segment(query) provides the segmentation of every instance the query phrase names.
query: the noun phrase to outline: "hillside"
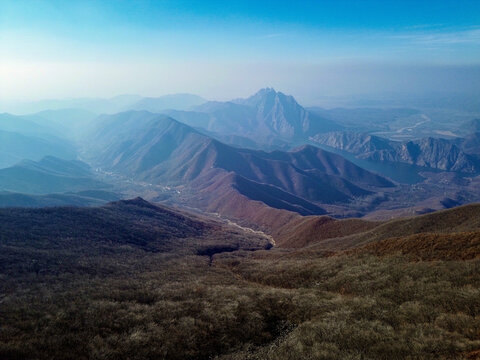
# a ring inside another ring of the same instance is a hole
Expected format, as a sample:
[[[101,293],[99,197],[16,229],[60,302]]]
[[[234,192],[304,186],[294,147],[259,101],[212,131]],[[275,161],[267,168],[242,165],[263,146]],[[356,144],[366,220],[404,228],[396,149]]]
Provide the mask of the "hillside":
[[[320,117],[307,111],[300,105],[296,101],[293,96],[284,94],[276,91],[272,88],[265,88],[258,91],[257,93],[246,99],[240,99],[234,100],[234,102],[255,109],[256,113],[257,119],[261,119],[261,125],[271,130],[276,134],[282,137],[294,139],[329,131],[342,128],[338,124]]]
[[[355,239],[356,243],[380,241],[390,237],[401,237],[426,233],[447,234],[467,232],[480,231],[480,205],[476,204],[472,204],[445,210],[439,211],[429,214],[408,218],[389,221],[360,236]]]
[[[95,249],[106,247],[120,247],[124,245],[133,246],[145,251],[169,251],[183,249],[203,249],[208,245],[234,246],[238,248],[266,248],[269,242],[263,237],[247,236],[215,222],[193,217],[181,212],[158,205],[151,204],[140,198],[130,200],[123,200],[98,207],[87,208],[77,207],[58,207],[35,209],[26,209],[14,208],[0,209],[1,246],[25,247],[37,251],[86,251],[90,253]],[[215,239],[223,239],[227,234],[231,238],[226,244],[225,240],[215,245]]]
[[[362,159],[366,159],[384,162],[397,162],[411,164],[428,168],[467,173],[478,173],[480,170],[480,158],[474,154],[478,140],[472,138],[465,140],[450,140],[438,138],[425,138],[418,140],[405,142],[393,141],[367,134],[336,132],[321,134],[311,137],[314,142],[334,148],[346,151],[351,153]],[[464,152],[469,150],[471,153]]]
[[[378,222],[367,221],[353,218],[340,220],[325,216],[310,216],[308,217],[297,217],[283,226],[276,229],[274,237],[278,246],[286,248],[300,248],[327,240],[331,239],[342,238],[354,234],[360,234],[380,226]]]
[[[304,252],[337,253],[344,251],[356,253],[369,253],[377,255],[393,255],[397,253],[423,260],[432,260],[436,259],[451,260],[456,259],[460,260],[473,259],[480,256],[480,248],[479,244],[480,234],[480,205],[472,204],[412,217],[396,219],[388,221],[368,221],[360,219],[349,219],[339,220],[324,216],[292,217],[284,224],[277,227],[274,237],[278,246],[286,248],[305,248]]]
[[[397,255],[400,254],[418,261],[459,260],[470,260],[480,258],[480,231],[474,232],[463,232],[450,234],[424,233],[399,237],[394,237],[368,244],[358,250],[359,252],[370,253],[379,256]]]
[[[392,187],[392,183],[381,177],[362,169],[341,157],[311,146],[302,147],[289,152],[274,151],[268,152],[242,149],[226,145],[168,117],[145,112],[126,112],[111,116],[103,116],[100,120],[100,128],[93,133],[90,140],[84,147],[89,151],[91,161],[110,171],[115,171],[147,183],[175,186],[183,186],[182,191],[191,194],[190,203],[201,204],[203,208],[211,207],[207,200],[201,201],[200,197],[211,198],[225,198],[225,194],[233,189],[251,200],[260,201],[273,207],[295,211],[304,214],[324,214],[320,204],[325,203],[347,202],[354,198],[371,194],[371,188]],[[215,193],[207,190],[215,188]],[[234,177],[225,177],[232,173]]]
[[[44,119],[39,116],[35,115],[25,115],[19,116],[7,113],[0,113],[0,130],[3,131],[12,132],[30,136],[42,137],[55,135],[57,133],[55,129],[45,125],[41,125],[40,123]]]
[[[26,159],[38,161],[45,156],[54,156],[66,159],[74,159],[76,156],[76,150],[73,144],[66,140],[61,138],[62,131],[45,119],[37,115],[29,115],[19,116],[6,113],[0,114],[0,168],[10,166],[22,160]]]
[[[469,154],[480,155],[480,132],[473,132],[469,134],[465,137],[465,138],[461,140],[461,144],[462,150]]]
[[[254,109],[238,104],[231,102],[218,102],[208,102],[199,106],[194,107],[191,111],[167,111],[164,113],[175,119],[190,126],[203,129],[214,133],[241,136],[253,139],[256,127],[256,115]]]
[[[5,191],[30,194],[45,194],[71,192],[75,192],[85,190],[92,190],[107,189],[112,186],[95,179],[88,165],[76,160],[64,160],[50,156],[48,156],[37,162],[29,160],[25,160],[11,167],[0,169],[0,190]]]
[[[98,115],[95,113],[84,109],[64,108],[65,109],[45,110],[34,114],[37,118],[36,123],[53,128],[66,139],[78,140]]]
[[[248,98],[244,99],[237,99],[227,102],[209,102],[193,108],[189,111],[169,111],[165,114],[193,127],[197,127],[219,135],[223,140],[231,140],[233,144],[238,144],[239,138],[231,138],[232,135],[248,139],[265,146],[279,145],[283,142],[301,142],[314,134],[330,131],[340,130],[343,128],[335,123],[306,110],[291,96],[286,95],[271,88],[265,88]]]
[[[119,195],[107,191],[97,190],[86,190],[77,192],[61,193],[38,195],[0,191],[0,208],[15,207],[31,207],[35,208],[46,207],[71,206],[99,206],[110,201],[115,201],[120,199]]]
[[[34,136],[29,136],[18,133],[0,130],[0,168],[11,166],[25,159],[37,161],[46,156],[54,156],[66,159],[74,159],[76,155],[73,147],[66,143],[52,139],[47,139]]]
[[[480,132],[480,119],[478,118],[471,120],[463,124],[462,123],[461,129],[470,134],[471,133],[476,133]]]
[[[480,282],[478,270],[478,236],[471,233],[454,233],[453,242],[442,233],[446,228],[445,222],[458,222],[455,232],[478,227],[478,205],[415,218],[397,220],[387,223],[371,223],[356,219],[336,220],[326,217],[287,217],[295,213],[274,209],[277,221],[298,225],[288,227],[292,235],[320,236],[315,242],[296,243],[297,249],[271,248],[270,239],[263,234],[229,223],[149,203],[138,198],[93,208],[0,209],[0,253],[2,329],[0,333],[0,357],[10,359],[94,358],[251,359],[307,358],[318,351],[334,359],[362,357],[381,358],[387,354],[389,358],[471,358],[478,348],[478,290]],[[338,246],[327,251],[317,247],[328,240],[343,241],[353,233],[372,234],[378,229],[378,241],[344,252]],[[412,237],[400,243],[394,239],[384,244],[382,238],[399,225],[406,235],[409,222],[414,231],[441,231],[425,240],[422,234],[414,241]]]

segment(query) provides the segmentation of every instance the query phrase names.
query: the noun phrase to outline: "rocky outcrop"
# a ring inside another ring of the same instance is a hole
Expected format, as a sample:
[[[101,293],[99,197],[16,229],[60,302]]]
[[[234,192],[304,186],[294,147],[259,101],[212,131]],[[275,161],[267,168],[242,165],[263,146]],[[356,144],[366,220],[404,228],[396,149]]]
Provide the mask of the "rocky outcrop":
[[[436,169],[450,171],[469,173],[476,173],[480,172],[480,160],[477,155],[468,153],[463,150],[461,141],[427,137],[419,140],[404,142],[393,141],[368,134],[341,132],[330,132],[332,133],[319,134],[310,139],[320,144],[328,146],[355,154],[359,158],[384,162],[398,162]]]

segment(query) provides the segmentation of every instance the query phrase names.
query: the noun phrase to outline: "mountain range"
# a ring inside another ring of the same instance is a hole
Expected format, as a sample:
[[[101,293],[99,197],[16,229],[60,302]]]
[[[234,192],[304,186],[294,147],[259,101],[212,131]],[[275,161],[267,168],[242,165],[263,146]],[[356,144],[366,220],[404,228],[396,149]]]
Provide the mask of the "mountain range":
[[[480,157],[473,153],[478,141],[478,135],[473,135],[466,139],[456,139],[452,140],[437,138],[426,138],[404,142],[394,141],[369,134],[350,132],[331,132],[333,133],[318,134],[311,139],[316,143],[345,151],[354,154],[360,158],[383,162],[395,162],[406,163],[434,169],[467,173],[478,173],[480,170]]]
[[[227,102],[210,102],[194,107],[189,111],[167,111],[166,114],[188,125],[217,134],[223,139],[227,136],[237,136],[229,139],[238,145],[243,146],[246,142],[241,142],[241,138],[249,139],[263,145],[279,145],[286,142],[300,142],[318,133],[343,129],[340,125],[308,111],[296,102],[294,98],[270,88],[265,88],[248,98],[244,99],[237,99]]]
[[[0,171],[0,314],[0,359],[120,358],[145,359],[170,358],[176,359],[393,358],[474,358],[478,353],[479,305],[480,205],[459,206],[480,200],[480,177],[477,173],[478,132],[463,138],[444,132],[449,139],[427,138],[399,141],[352,131],[354,120],[336,121],[303,109],[294,98],[267,88],[248,98],[222,102],[206,102],[193,96],[153,99],[126,96],[91,105],[123,111],[100,115],[78,107],[50,110],[27,116],[0,115],[0,151],[11,156]],[[362,115],[400,137],[426,123],[423,113],[406,110],[367,110]],[[389,165],[402,172],[420,164],[421,178],[412,182],[393,181],[376,173]],[[398,122],[402,134],[389,127],[388,115]],[[177,110],[163,110],[175,101]],[[378,165],[367,171],[366,162]]]
[[[82,190],[84,191],[73,192],[71,191],[62,193],[40,194],[32,194],[4,191],[0,191],[0,208],[20,208],[40,208],[49,207],[72,206],[82,207],[89,206],[99,206],[108,202],[120,200],[121,196],[115,193],[103,190]]]
[[[3,204],[10,204],[16,199],[22,204],[63,204],[71,200],[72,204],[97,204],[106,200],[75,195],[80,192],[91,190],[113,191],[121,196],[133,196],[140,194],[150,200],[167,202],[202,209],[267,229],[277,229],[274,217],[289,219],[296,216],[331,214],[337,216],[386,216],[392,211],[399,215],[404,211],[424,212],[444,208],[450,198],[457,205],[476,199],[477,179],[466,175],[476,175],[479,167],[479,138],[476,132],[464,138],[427,138],[398,141],[370,134],[353,131],[359,123],[379,129],[388,129],[392,122],[411,130],[428,119],[422,112],[414,109],[304,109],[293,97],[266,87],[250,97],[223,102],[208,101],[193,95],[181,94],[152,98],[122,96],[96,103],[110,104],[111,109],[148,108],[153,111],[138,110],[98,116],[94,111],[82,109],[91,99],[79,99],[63,105],[82,105],[78,108],[60,108],[23,116],[0,115],[0,134],[4,140],[0,146],[0,163],[3,167]],[[69,161],[77,158],[101,170],[82,177],[77,184],[73,179],[78,177],[76,173],[58,175],[40,167],[43,158],[48,156]],[[442,186],[438,182],[443,171],[456,172],[460,179],[442,179]],[[425,175],[422,171],[430,169],[441,173]],[[476,120],[464,124],[470,129],[475,128]],[[377,174],[395,179],[395,183]],[[54,186],[45,186],[51,179]],[[169,106],[177,109],[165,110]]]
[[[137,95],[127,95],[120,95],[110,98],[78,98],[55,100],[57,99],[27,102],[12,104],[7,108],[11,112],[19,114],[37,113],[47,111],[52,111],[68,109],[75,109],[97,114],[107,113],[110,114],[128,110],[136,110],[159,111],[169,109],[173,109],[186,110],[193,106],[206,102],[206,100],[196,95],[190,94],[172,94],[155,97],[145,97]]]
[[[159,97],[145,97],[132,104],[128,106],[122,110],[143,110],[151,112],[159,112],[171,109],[182,110],[187,110],[191,108],[202,104],[206,102],[206,100],[199,96],[191,94],[173,94],[171,95],[166,95]]]
[[[11,166],[24,159],[35,160],[39,160],[45,156],[54,156],[72,160],[76,157],[76,150],[73,144],[66,140],[61,138],[61,132],[57,129],[52,127],[46,123],[45,119],[38,116],[17,116],[9,114],[0,114],[0,168]]]
[[[88,165],[77,160],[64,160],[51,156],[47,156],[38,161],[24,160],[13,166],[0,169],[0,191],[4,191],[28,194],[44,194],[74,192],[92,190],[103,190],[111,188],[111,185],[105,183],[95,179]]]
[[[85,147],[89,149],[90,158],[107,170],[134,177],[139,181],[156,184],[185,187],[182,191],[194,191],[190,203],[208,204],[210,200],[223,198],[232,192],[255,201],[260,201],[272,207],[296,211],[302,214],[324,213],[319,204],[326,203],[348,202],[354,198],[368,195],[372,193],[369,189],[394,186],[391,182],[359,167],[339,156],[311,146],[303,146],[289,152],[277,151],[269,152],[236,148],[222,143],[203,134],[198,131],[167,116],[143,112],[132,111],[109,116],[103,116],[99,121],[99,128],[95,129]]]

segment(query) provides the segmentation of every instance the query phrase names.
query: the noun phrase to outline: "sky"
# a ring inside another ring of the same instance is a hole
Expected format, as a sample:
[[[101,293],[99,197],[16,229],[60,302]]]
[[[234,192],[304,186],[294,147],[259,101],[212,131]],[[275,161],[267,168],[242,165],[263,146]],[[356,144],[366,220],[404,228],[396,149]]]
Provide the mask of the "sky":
[[[294,95],[310,106],[326,97],[399,93],[425,94],[431,92],[480,93],[480,0],[392,1],[388,0],[276,1],[171,1],[167,0],[105,1],[82,1],[0,0],[0,101],[81,97],[109,97],[124,93],[157,96],[173,93],[194,93],[209,99],[223,100],[248,95],[263,87],[269,86]]]

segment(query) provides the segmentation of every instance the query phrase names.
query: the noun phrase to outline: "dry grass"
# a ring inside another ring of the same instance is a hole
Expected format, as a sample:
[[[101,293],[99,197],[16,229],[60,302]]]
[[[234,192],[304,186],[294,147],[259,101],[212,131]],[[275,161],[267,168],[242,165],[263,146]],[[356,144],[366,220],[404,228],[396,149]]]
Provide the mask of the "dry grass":
[[[444,234],[426,233],[418,234],[405,237],[391,238],[376,242],[370,243],[356,250],[356,251],[370,253],[380,256],[391,255],[398,253],[405,255],[415,260],[433,261],[434,260],[468,260],[480,258],[480,232],[466,232],[464,233]]]
[[[341,237],[365,232],[378,226],[382,223],[377,222],[367,221],[359,219],[351,219],[339,220],[326,216],[312,216],[308,217],[299,217],[291,221],[275,233],[278,246],[288,248],[300,248],[323,240]]]
[[[195,224],[191,224],[192,232],[177,242],[170,238],[167,247],[153,249],[137,239],[134,231],[117,243],[95,231],[75,234],[76,238],[47,236],[38,229],[27,233],[29,242],[13,241],[9,232],[0,237],[0,359],[313,359],[450,359],[475,358],[480,348],[480,259],[468,254],[479,254],[477,233],[456,234],[453,241],[448,233],[385,240],[361,252],[340,253],[327,257],[318,256],[309,249],[295,250],[278,249],[257,251],[239,251],[215,254],[211,263],[208,256],[197,255],[205,245],[235,244],[240,234],[218,233],[216,238],[206,239],[204,229],[196,236]],[[164,214],[155,221],[166,230],[171,225]],[[157,245],[157,237],[147,232],[152,240]],[[98,244],[88,238],[93,233]],[[417,256],[412,262],[412,248]],[[142,224],[135,220],[135,229]]]
[[[480,260],[463,261],[411,262],[405,257],[382,257],[351,254],[318,259],[287,258],[282,261],[251,258],[232,266],[229,259],[224,259],[224,265],[229,267],[240,276],[250,282],[277,289],[287,290],[294,296],[295,310],[288,321],[298,325],[277,344],[256,351],[256,358],[278,359],[303,358],[346,359],[403,359],[408,358],[431,359],[463,358],[470,351],[480,348]]]

